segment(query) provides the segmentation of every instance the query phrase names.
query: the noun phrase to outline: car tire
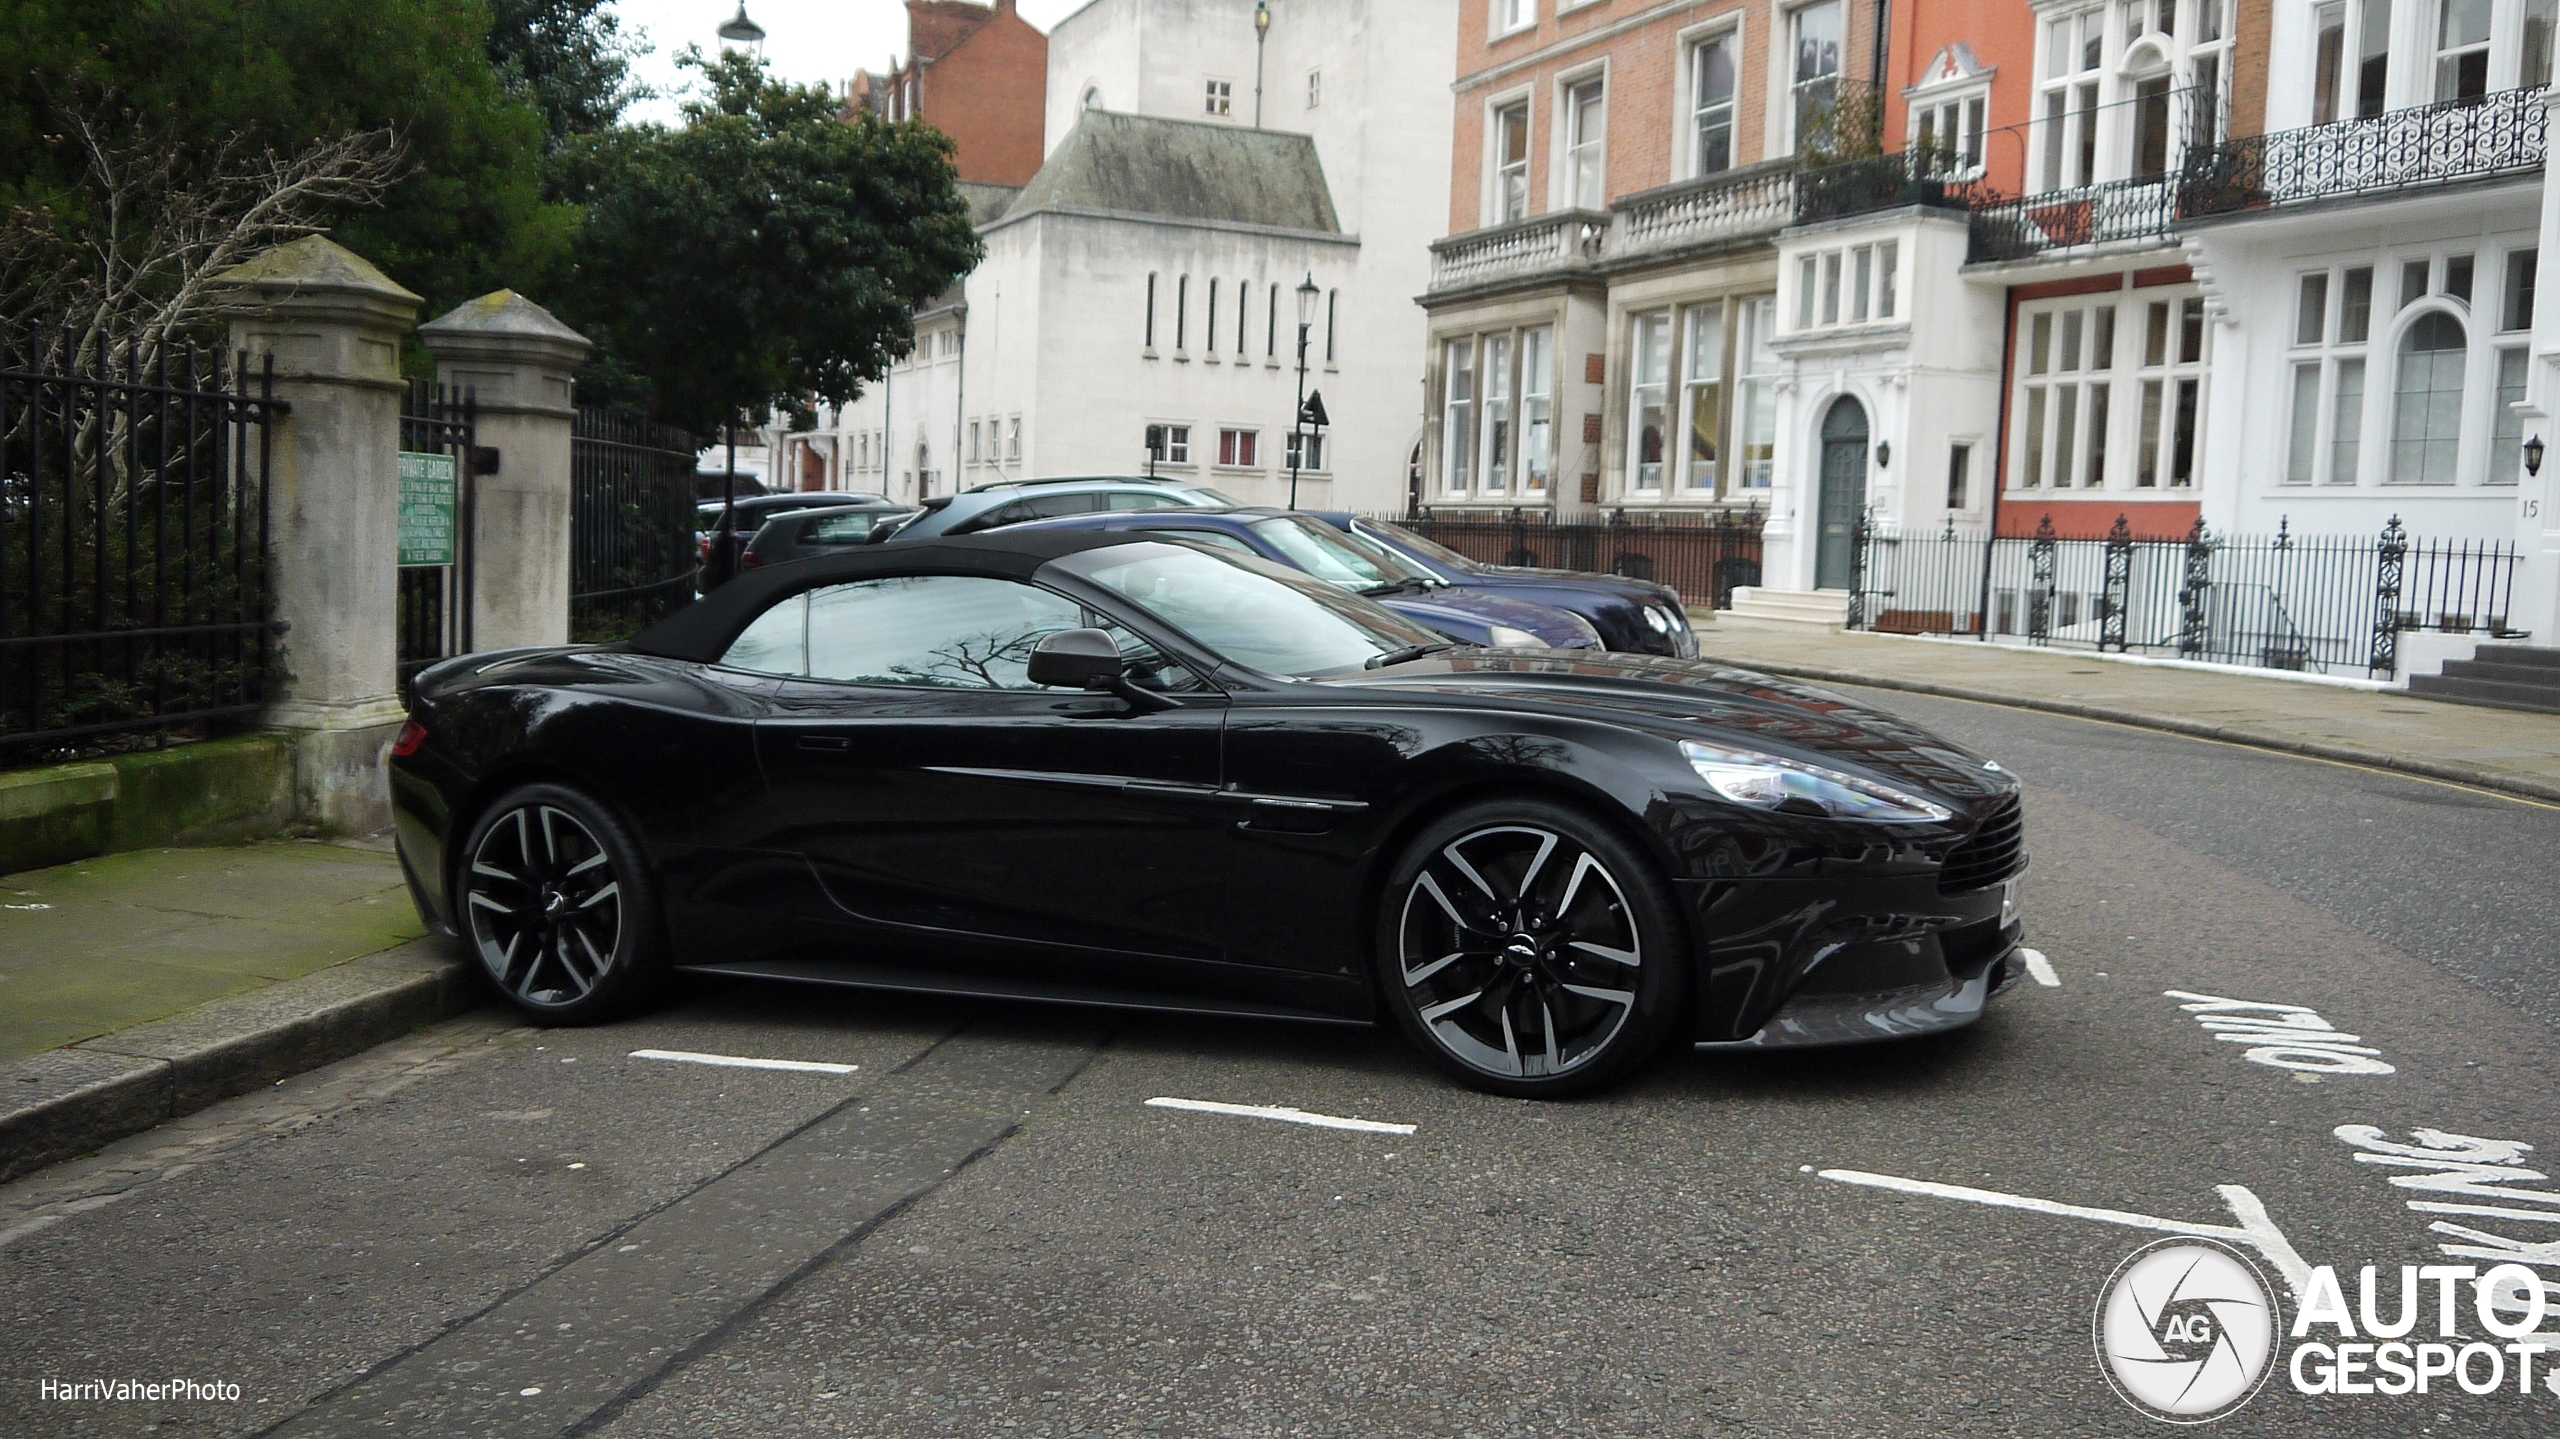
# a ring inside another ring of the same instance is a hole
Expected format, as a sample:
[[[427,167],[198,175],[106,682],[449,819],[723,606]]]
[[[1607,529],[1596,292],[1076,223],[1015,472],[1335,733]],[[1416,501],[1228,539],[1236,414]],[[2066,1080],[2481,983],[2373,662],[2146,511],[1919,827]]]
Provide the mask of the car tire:
[[[656,885],[627,826],[597,800],[573,788],[547,783],[522,786],[499,797],[477,820],[456,859],[455,912],[458,930],[488,979],[522,1012],[543,1025],[575,1025],[603,1020],[642,1002],[657,990],[667,970]]]
[[[1605,822],[1569,805],[1525,798],[1469,805],[1436,821],[1413,839],[1391,868],[1381,892],[1375,966],[1385,1008],[1422,1052],[1460,1081],[1484,1091],[1525,1098],[1558,1098],[1587,1093],[1623,1078],[1659,1050],[1682,1016],[1690,985],[1686,933],[1658,864]]]

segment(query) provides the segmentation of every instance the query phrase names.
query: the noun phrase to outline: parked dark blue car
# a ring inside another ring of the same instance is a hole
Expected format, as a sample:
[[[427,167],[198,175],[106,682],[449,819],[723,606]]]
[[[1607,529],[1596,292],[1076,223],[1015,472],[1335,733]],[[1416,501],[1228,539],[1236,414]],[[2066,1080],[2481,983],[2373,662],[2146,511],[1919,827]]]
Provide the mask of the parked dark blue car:
[[[1028,522],[1017,528],[1137,531],[1183,538],[1277,562],[1364,595],[1459,643],[1510,648],[1603,649],[1601,637],[1590,624],[1569,610],[1486,591],[1456,589],[1383,547],[1342,531],[1310,515],[1267,507],[1223,510],[1161,509],[1152,511],[1084,514]]]
[[[1400,526],[1346,512],[1313,512],[1316,519],[1384,548],[1452,588],[1440,593],[1476,593],[1507,597],[1571,612],[1594,626],[1608,650],[1696,658],[1699,645],[1677,590],[1652,582],[1602,574],[1539,568],[1484,565]]]

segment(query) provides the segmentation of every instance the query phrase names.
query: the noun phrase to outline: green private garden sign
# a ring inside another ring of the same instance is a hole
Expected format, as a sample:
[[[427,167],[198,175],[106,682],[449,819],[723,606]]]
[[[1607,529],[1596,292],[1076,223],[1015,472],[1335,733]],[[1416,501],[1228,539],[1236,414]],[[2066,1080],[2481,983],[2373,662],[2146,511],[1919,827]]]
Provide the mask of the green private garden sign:
[[[455,531],[457,511],[457,460],[451,454],[402,451],[398,456],[398,565],[402,567],[446,566],[455,563]]]

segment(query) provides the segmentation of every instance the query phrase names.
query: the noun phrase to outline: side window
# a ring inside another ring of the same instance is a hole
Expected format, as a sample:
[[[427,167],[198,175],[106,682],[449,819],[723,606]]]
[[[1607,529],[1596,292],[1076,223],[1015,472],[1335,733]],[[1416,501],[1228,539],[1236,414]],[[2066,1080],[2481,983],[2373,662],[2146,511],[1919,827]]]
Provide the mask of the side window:
[[[804,592],[781,601],[756,618],[720,658],[721,666],[770,674],[795,675],[806,674],[806,637],[809,596]]]
[[[811,546],[831,546],[858,545],[866,542],[879,517],[867,511],[823,516],[807,522],[800,542]]]
[[[819,589],[807,599],[807,675],[817,678],[872,684],[971,689],[1025,690],[1036,688],[1027,680],[1028,655],[1044,636],[1083,625],[1082,607],[1033,586],[1012,581],[962,576],[930,576],[869,580]]]
[[[1114,492],[1105,496],[1107,509],[1114,511],[1141,511],[1163,508],[1178,507],[1180,502],[1167,495],[1149,492]]]
[[[1028,507],[1031,517],[1046,518],[1086,513],[1096,510],[1099,496],[1089,493],[1044,496],[1024,502]]]

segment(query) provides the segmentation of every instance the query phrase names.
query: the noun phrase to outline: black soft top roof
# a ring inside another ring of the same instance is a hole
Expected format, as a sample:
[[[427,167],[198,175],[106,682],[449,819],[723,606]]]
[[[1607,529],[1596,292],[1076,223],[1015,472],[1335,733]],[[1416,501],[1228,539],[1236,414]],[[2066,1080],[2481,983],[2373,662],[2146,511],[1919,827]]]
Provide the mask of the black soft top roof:
[[[1019,531],[1009,528],[967,536],[887,543],[746,572],[709,595],[637,634],[626,646],[635,652],[700,663],[715,662],[754,618],[777,601],[799,591],[862,579],[928,575],[957,575],[1024,580],[1055,558],[1088,550],[1145,541],[1154,537],[1123,532],[1085,530]]]

